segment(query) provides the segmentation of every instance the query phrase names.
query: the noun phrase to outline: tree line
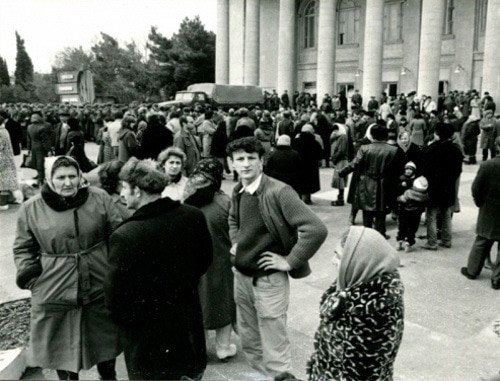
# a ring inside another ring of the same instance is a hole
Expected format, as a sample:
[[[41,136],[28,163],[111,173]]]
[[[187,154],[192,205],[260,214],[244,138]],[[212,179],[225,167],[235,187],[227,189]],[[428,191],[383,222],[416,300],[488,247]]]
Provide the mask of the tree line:
[[[202,82],[215,82],[215,33],[206,30],[198,15],[192,19],[186,17],[181,23],[178,32],[169,38],[161,34],[156,26],[152,26],[148,35],[145,52],[141,50],[134,41],[121,45],[116,38],[102,32],[98,41],[87,51],[80,47],[67,47],[57,54],[50,74],[36,73],[22,37],[16,31],[16,66],[12,83],[6,62],[0,55],[0,103],[9,102],[57,102],[58,98],[55,92],[58,72],[89,69],[93,72],[96,96],[113,97],[122,103],[128,103],[133,101],[154,102],[167,99],[190,84]]]

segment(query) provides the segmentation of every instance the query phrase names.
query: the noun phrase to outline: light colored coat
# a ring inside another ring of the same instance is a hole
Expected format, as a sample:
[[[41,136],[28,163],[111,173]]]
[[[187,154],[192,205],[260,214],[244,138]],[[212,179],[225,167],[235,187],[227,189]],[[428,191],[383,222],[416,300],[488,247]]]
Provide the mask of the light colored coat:
[[[15,165],[13,150],[10,139],[9,134],[4,125],[0,125],[0,191],[13,191],[18,189],[17,173]]]
[[[50,369],[60,369],[77,372],[81,369],[88,369],[97,363],[115,358],[122,351],[117,329],[109,317],[109,312],[104,305],[103,281],[109,270],[107,241],[111,232],[121,221],[120,215],[110,196],[103,190],[89,186],[89,195],[87,201],[80,207],[58,212],[49,207],[40,194],[21,205],[17,225],[17,233],[13,248],[18,280],[35,267],[41,267],[42,271],[31,288],[32,302],[30,340],[27,357],[29,366],[37,366]]]

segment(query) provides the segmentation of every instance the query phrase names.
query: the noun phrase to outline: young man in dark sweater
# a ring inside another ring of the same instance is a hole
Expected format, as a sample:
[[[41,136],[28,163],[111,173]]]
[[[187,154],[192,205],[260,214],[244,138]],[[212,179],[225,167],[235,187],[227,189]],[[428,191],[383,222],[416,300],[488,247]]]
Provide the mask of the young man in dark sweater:
[[[310,275],[308,259],[314,255],[327,237],[327,229],[323,223],[300,199],[297,193],[288,185],[263,174],[263,156],[265,151],[260,141],[253,137],[246,137],[234,141],[228,145],[227,150],[234,169],[239,175],[240,183],[234,188],[229,219],[230,237],[233,245],[231,250],[235,271],[235,300],[237,307],[238,330],[242,344],[242,348],[251,365],[264,376],[272,378],[281,373],[291,371],[291,348],[286,329],[287,312],[289,301],[289,283],[288,274],[296,279]]]

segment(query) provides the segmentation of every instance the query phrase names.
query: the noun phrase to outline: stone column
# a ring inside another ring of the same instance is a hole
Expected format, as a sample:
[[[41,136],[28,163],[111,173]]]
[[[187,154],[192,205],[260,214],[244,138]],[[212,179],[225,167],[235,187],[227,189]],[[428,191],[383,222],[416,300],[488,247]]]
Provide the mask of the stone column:
[[[246,0],[246,12],[245,35],[245,55],[244,78],[244,83],[250,85],[259,85],[259,63],[260,59],[259,48],[260,14],[260,0]]]
[[[371,96],[379,97],[382,91],[382,81],[383,47],[384,0],[366,0],[366,13],[364,39],[364,48],[362,82],[362,92],[364,107],[365,109]]]
[[[280,0],[279,19],[278,53],[278,72],[277,91],[280,96],[287,89],[290,96],[294,93],[295,88],[296,66],[296,40],[295,36],[296,24],[296,0]]]
[[[325,93],[334,94],[335,76],[335,62],[336,16],[336,0],[319,0],[319,7],[318,34],[318,41],[317,45],[318,49],[317,58],[317,101],[320,103]]]
[[[245,0],[229,0],[229,28],[230,32],[229,37],[229,53],[230,57],[229,74],[229,83],[233,85],[244,85],[244,68],[245,32]]]
[[[419,98],[423,95],[432,96],[433,101],[437,99],[439,84],[441,49],[441,37],[443,29],[445,6],[446,0],[422,0],[421,30],[420,39],[420,44],[417,94]]]
[[[216,83],[223,84],[229,84],[229,0],[217,0],[217,23],[216,46]]]
[[[483,68],[483,77],[481,89],[481,92],[488,91],[498,105],[500,98],[500,24],[497,20],[500,20],[500,0],[488,0],[485,40]]]

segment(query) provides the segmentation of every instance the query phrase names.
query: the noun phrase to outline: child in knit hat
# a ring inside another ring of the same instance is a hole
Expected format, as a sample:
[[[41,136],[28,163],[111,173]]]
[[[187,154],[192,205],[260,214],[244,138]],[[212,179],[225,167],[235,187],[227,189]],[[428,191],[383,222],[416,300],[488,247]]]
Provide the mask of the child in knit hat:
[[[397,198],[400,208],[398,223],[398,232],[397,236],[398,244],[397,250],[402,250],[404,245],[405,252],[410,252],[415,242],[415,236],[419,226],[421,216],[425,209],[429,198],[427,193],[428,183],[426,177],[420,176],[414,180],[412,186]]]

